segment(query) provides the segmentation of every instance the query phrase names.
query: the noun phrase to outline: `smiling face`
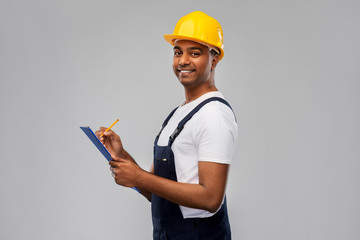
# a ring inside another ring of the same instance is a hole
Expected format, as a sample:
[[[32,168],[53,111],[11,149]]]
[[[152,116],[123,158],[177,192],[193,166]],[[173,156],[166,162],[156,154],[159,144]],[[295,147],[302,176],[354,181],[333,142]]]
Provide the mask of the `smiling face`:
[[[184,87],[191,87],[191,88],[205,85],[209,84],[213,84],[213,78],[214,76],[213,71],[218,61],[218,57],[211,54],[208,47],[193,41],[185,40],[178,40],[175,44],[174,48],[173,65],[173,70],[180,82]]]

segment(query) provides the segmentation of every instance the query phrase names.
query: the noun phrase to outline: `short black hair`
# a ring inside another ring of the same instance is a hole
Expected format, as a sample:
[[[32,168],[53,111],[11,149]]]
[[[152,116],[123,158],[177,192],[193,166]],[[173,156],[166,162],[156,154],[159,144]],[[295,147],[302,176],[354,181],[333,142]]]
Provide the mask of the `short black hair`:
[[[213,49],[212,50],[211,48],[210,53],[212,57],[216,55],[221,55]]]

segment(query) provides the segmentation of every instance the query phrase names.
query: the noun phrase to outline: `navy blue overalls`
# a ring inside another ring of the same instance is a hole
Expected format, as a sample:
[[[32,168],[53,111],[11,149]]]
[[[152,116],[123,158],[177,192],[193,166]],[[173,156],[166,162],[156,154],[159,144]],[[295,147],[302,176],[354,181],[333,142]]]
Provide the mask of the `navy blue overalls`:
[[[231,240],[231,235],[230,226],[228,218],[226,199],[226,197],[221,208],[214,216],[207,218],[192,218],[184,219],[178,204],[173,203],[152,193],[152,204],[153,238],[155,240]],[[177,177],[175,168],[174,155],[171,147],[177,136],[179,135],[187,121],[189,121],[195,113],[201,109],[206,103],[213,101],[219,101],[225,104],[231,108],[229,104],[224,99],[216,97],[212,97],[202,102],[189,113],[178,125],[174,133],[169,137],[168,146],[159,146],[157,145],[160,134],[176,110],[177,108],[173,110],[163,123],[162,128],[156,138],[154,144],[154,171],[155,175],[160,176],[177,182]]]

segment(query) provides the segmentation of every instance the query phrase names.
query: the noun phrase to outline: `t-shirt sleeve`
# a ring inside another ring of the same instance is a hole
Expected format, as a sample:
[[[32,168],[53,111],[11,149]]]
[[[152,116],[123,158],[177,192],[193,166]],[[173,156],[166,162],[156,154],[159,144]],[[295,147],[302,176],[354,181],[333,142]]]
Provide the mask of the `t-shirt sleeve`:
[[[224,104],[219,102],[211,102],[199,110],[199,114],[196,118],[193,139],[195,140],[195,144],[198,156],[198,161],[204,161],[222,163],[227,164],[231,163],[234,150],[237,138],[237,126],[234,114],[230,108]]]

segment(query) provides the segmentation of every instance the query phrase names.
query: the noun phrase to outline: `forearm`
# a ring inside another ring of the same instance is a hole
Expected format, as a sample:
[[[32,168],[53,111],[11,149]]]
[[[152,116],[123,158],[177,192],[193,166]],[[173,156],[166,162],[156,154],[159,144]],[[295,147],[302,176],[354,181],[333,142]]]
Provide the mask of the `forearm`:
[[[148,172],[142,171],[138,178],[136,186],[139,188],[151,193],[151,192],[159,196],[177,204],[188,207],[207,210],[211,212],[215,212],[219,207],[222,201],[223,191],[220,195],[215,193],[205,186],[198,184],[194,184],[182,183],[174,181],[160,177]]]
[[[155,175],[153,169],[149,172],[143,170],[138,166],[133,158],[125,151],[123,153],[123,158],[116,158],[112,161],[110,161],[110,165],[114,167],[115,177],[117,184],[129,187],[137,187],[144,196],[151,202],[151,195],[155,194],[163,198],[180,205],[188,207],[207,210],[214,213],[221,205],[225,191],[229,165],[210,162],[198,162],[199,184],[182,183],[164,178]]]
[[[141,194],[150,202],[151,202],[152,194],[151,192],[146,190],[146,189],[139,187],[137,187]]]
[[[137,186],[137,187],[140,192],[147,200],[151,202],[151,198],[152,194],[151,192],[139,186]],[[133,157],[124,149],[123,149],[121,153],[121,157],[125,159],[131,160],[132,161],[136,164],[138,165]],[[149,173],[149,174],[153,174],[153,170],[152,167]]]

